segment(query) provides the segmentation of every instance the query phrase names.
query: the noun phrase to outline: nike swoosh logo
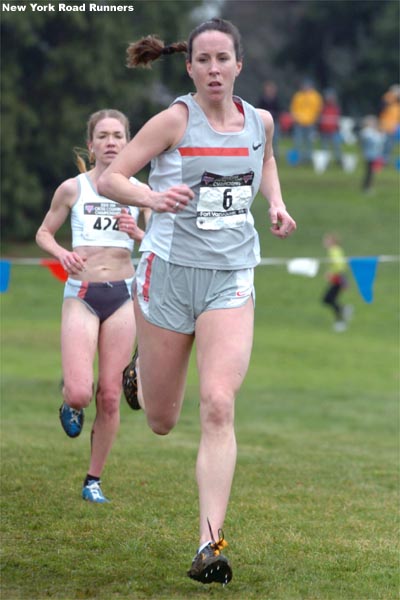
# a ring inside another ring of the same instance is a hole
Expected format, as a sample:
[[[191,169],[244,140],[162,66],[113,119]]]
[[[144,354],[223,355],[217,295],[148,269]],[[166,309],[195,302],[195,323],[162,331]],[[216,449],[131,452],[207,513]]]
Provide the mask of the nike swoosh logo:
[[[262,146],[262,143],[256,144],[254,142],[252,146],[253,150],[256,150]]]

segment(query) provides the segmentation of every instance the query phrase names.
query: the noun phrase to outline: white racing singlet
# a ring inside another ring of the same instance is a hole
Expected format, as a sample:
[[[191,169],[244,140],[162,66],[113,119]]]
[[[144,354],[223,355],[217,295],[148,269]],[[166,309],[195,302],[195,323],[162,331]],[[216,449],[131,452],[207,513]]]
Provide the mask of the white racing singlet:
[[[118,220],[114,217],[120,214],[122,208],[126,208],[137,221],[140,211],[138,207],[122,205],[97,193],[89,177],[85,172],[77,176],[79,191],[78,199],[73,206],[71,212],[72,247],[87,246],[120,247],[133,252],[134,242],[126,233],[118,230]],[[131,177],[131,184],[142,185],[137,179]]]

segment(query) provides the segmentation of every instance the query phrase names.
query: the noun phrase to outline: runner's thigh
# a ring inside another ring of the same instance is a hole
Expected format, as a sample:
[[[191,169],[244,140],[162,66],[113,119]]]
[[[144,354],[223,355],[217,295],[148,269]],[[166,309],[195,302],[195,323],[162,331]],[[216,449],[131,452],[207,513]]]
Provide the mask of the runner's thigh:
[[[99,349],[99,382],[101,385],[115,383],[122,386],[122,372],[129,362],[132,355],[136,332],[135,320],[132,301],[128,300],[100,325],[100,329],[98,349]]]
[[[202,399],[217,389],[222,389],[235,394],[240,387],[247,371],[250,359],[253,337],[254,313],[253,299],[250,297],[245,305],[238,308],[209,310],[205,312],[197,319],[196,334],[197,361],[200,380],[201,395]]]
[[[70,378],[76,381],[84,380],[89,382],[91,387],[93,379],[93,363],[97,347],[99,324],[99,319],[86,307],[84,303],[76,299],[65,299],[62,308],[61,340],[62,356],[62,360],[64,379]]]
[[[169,415],[175,420],[179,415],[183,400],[188,364],[194,336],[169,330],[150,323],[144,318],[135,298],[135,311],[137,327],[139,354],[139,363],[140,377],[144,399],[146,406],[146,414],[150,421],[155,416],[165,417]]]

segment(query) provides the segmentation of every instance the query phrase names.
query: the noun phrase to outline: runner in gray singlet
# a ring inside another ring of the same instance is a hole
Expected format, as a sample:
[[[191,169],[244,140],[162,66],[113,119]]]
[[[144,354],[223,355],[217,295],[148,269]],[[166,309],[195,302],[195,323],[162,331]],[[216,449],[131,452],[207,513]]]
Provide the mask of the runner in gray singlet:
[[[234,427],[234,409],[235,397],[244,379],[250,359],[254,324],[253,269],[259,261],[259,243],[250,209],[258,191],[268,200],[272,234],[284,239],[297,228],[283,203],[272,145],[274,127],[270,112],[256,109],[233,94],[234,83],[242,68],[242,52],[239,32],[230,22],[212,18],[192,31],[187,42],[166,45],[154,35],[143,38],[128,47],[128,67],[146,65],[159,57],[181,52],[187,52],[186,69],[194,84],[195,93],[179,97],[169,108],[149,120],[98,181],[102,193],[124,204],[150,207],[153,211],[150,225],[140,248],[143,253],[137,273],[135,311],[137,321],[139,358],[132,363],[132,377],[138,376],[138,403],[145,411],[149,425],[156,434],[166,435],[178,421],[184,396],[187,369],[194,340],[199,377],[201,436],[196,467],[200,512],[200,544],[188,572],[189,577],[203,583],[228,583],[232,577],[232,568],[223,551],[227,544],[222,531],[236,463],[236,443]],[[127,179],[151,161],[150,190],[131,188]]]

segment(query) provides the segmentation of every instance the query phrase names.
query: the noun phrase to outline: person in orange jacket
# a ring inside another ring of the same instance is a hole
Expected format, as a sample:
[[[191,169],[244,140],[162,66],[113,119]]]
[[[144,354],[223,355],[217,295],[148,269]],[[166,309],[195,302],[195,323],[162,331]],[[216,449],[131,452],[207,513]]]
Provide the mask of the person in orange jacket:
[[[386,165],[390,162],[392,151],[399,134],[400,122],[400,84],[396,84],[391,86],[382,97],[381,102],[381,109],[379,115],[379,128],[384,133],[385,137],[383,152],[383,159]]]
[[[323,105],[323,100],[321,95],[314,87],[313,82],[309,79],[305,79],[302,83],[300,88],[293,96],[290,105],[290,111],[294,121],[294,144],[299,156],[299,163],[307,163],[311,162],[313,146],[316,133],[316,127]]]

